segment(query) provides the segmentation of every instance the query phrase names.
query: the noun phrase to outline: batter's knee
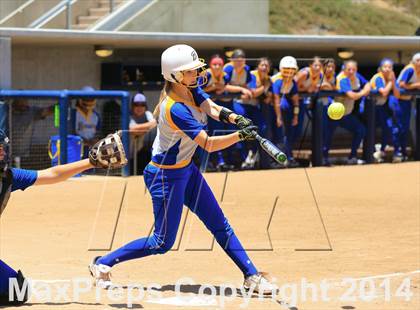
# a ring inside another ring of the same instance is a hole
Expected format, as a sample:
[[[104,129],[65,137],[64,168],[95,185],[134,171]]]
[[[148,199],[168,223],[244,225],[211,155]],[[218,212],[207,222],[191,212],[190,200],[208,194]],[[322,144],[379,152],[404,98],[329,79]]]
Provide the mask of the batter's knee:
[[[162,238],[158,236],[154,235],[153,237],[155,240],[154,244],[156,245],[152,248],[155,254],[164,254],[170,250],[173,246],[175,242],[175,237],[167,236],[165,236]]]

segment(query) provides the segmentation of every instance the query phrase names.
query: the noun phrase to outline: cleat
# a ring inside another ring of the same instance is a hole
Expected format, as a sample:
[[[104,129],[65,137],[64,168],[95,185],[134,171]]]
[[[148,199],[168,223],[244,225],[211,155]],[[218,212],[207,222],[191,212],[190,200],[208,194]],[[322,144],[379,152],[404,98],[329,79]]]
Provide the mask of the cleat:
[[[101,257],[99,256],[94,258],[92,262],[89,266],[89,269],[90,273],[95,280],[95,285],[100,288],[107,289],[114,285],[113,284],[110,278],[111,276],[111,267],[101,264],[96,264],[97,260]]]
[[[258,272],[260,273],[250,276],[248,276],[244,281],[243,287],[246,291],[250,291],[250,290],[254,293],[262,295],[275,295],[278,290],[278,286],[270,282],[268,273],[262,272]]]

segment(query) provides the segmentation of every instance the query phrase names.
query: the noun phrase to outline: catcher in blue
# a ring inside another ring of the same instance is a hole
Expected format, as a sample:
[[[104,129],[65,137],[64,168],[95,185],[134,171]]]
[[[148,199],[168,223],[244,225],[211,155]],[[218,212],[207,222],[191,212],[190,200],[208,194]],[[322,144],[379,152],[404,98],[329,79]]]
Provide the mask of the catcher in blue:
[[[11,192],[18,190],[24,190],[29,187],[35,185],[43,185],[52,184],[64,181],[70,177],[89,169],[97,167],[104,168],[119,168],[126,164],[127,160],[125,154],[120,138],[118,134],[113,134],[97,142],[91,150],[87,159],[38,171],[13,168],[9,168],[8,163],[8,158],[9,138],[0,130],[0,217],[6,207]],[[16,271],[0,259],[0,306],[7,305],[19,305],[25,303],[28,298],[28,288],[23,296],[19,298],[16,292],[11,293],[15,288],[13,285],[9,287],[9,283],[17,282],[20,292],[25,285],[25,279],[21,271]]]
[[[168,252],[174,244],[184,204],[196,214],[214,236],[217,242],[242,272],[244,276],[244,288],[258,294],[272,294],[276,287],[269,280],[265,273],[259,272],[247,254],[224,214],[206,181],[191,159],[198,145],[210,153],[221,150],[241,141],[255,139],[255,127],[250,120],[214,103],[200,87],[198,70],[203,69],[206,64],[199,59],[195,50],[190,46],[181,44],[172,46],[165,50],[161,57],[162,74],[165,80],[165,86],[155,114],[158,118],[158,133],[153,145],[152,160],[144,171],[144,180],[152,198],[155,221],[153,234],[147,237],[135,240],[104,256],[95,258],[89,267],[97,286],[108,289],[112,284],[110,277],[111,268],[117,264],[130,260]],[[216,120],[237,125],[239,130],[230,134],[209,137],[205,130],[208,116]]]

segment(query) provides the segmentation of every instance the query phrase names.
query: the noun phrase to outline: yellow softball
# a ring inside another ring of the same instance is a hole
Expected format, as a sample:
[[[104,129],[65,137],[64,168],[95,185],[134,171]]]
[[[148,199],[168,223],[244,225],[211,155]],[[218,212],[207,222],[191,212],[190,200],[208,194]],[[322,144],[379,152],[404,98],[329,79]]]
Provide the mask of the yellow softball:
[[[339,102],[333,102],[328,108],[328,113],[329,117],[333,120],[337,120],[341,119],[344,115],[345,111],[345,108],[343,104]]]

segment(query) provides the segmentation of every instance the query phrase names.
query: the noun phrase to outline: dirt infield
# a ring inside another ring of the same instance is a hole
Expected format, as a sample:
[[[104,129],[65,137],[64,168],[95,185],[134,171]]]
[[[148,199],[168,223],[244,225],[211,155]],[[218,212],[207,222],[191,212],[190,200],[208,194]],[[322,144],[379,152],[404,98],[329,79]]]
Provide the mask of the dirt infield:
[[[149,234],[153,224],[150,196],[145,191],[142,177],[123,178],[85,177],[46,187],[35,187],[13,194],[1,220],[0,233],[0,257],[14,267],[22,269],[26,275],[32,279],[37,295],[20,309],[122,309],[130,307],[134,309],[348,309],[420,309],[420,163],[392,164],[361,166],[267,171],[207,174],[206,177],[234,229],[256,265],[276,278],[282,292],[274,299],[240,296],[231,296],[228,285],[240,286],[243,280],[240,272],[219,247],[196,217],[185,209],[175,248],[167,254],[145,258],[118,265],[113,269],[113,281],[124,286],[111,291],[115,296],[107,296],[107,292],[89,288],[87,265],[94,256],[103,254],[109,248],[115,249],[126,242]],[[130,288],[132,284],[146,287],[152,285],[156,289],[145,291],[141,288]]]

